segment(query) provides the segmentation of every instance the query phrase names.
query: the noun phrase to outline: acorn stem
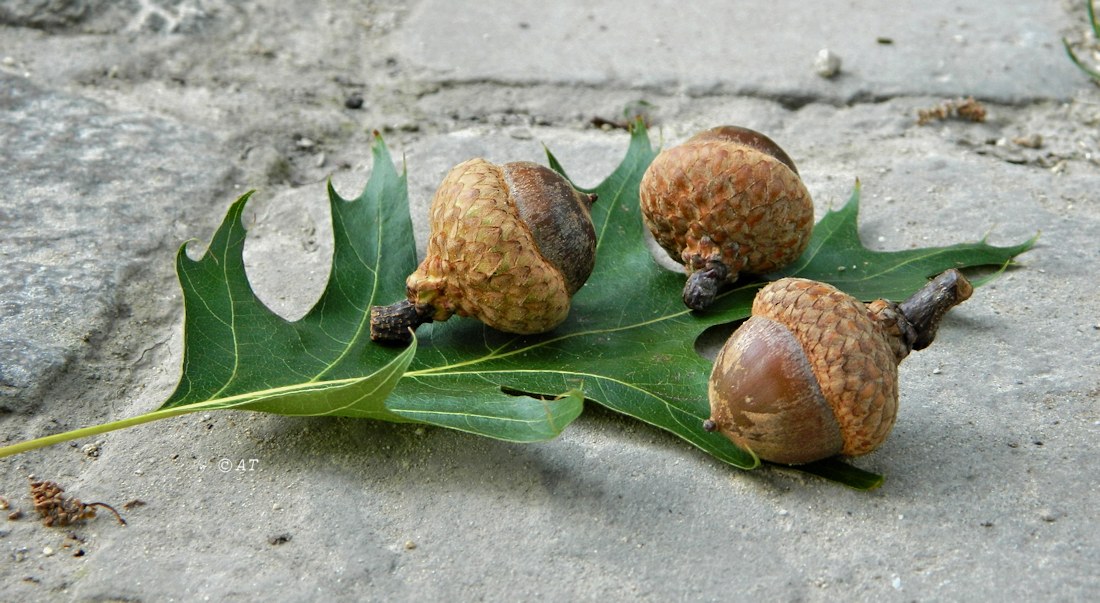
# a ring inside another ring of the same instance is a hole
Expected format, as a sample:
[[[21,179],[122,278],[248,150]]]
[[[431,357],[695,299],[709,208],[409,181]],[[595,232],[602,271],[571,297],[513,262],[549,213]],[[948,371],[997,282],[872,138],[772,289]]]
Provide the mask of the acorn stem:
[[[406,299],[387,306],[375,306],[371,308],[370,329],[370,336],[373,341],[388,345],[408,345],[412,340],[412,331],[422,324],[432,321],[430,314],[432,309],[423,306],[419,306]]]
[[[701,311],[709,307],[716,297],[721,283],[725,281],[729,274],[729,269],[722,263],[711,259],[703,269],[693,272],[688,278],[683,290],[683,300],[686,305],[693,310]]]
[[[898,306],[898,309],[910,324],[915,332],[915,339],[912,345],[912,350],[920,350],[929,346],[934,339],[940,323],[947,311],[970,297],[973,291],[973,286],[962,273],[953,268],[936,277]]]

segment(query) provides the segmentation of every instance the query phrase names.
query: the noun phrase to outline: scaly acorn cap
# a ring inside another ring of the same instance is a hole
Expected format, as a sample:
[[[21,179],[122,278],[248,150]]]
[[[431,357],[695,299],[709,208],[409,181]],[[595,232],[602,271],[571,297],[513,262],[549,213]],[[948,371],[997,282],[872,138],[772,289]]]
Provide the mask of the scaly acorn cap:
[[[489,326],[509,333],[530,334],[548,332],[567,318],[571,296],[584,284],[594,267],[596,239],[589,212],[595,196],[577,192],[562,176],[543,166],[528,162],[513,162],[499,166],[478,157],[459,164],[448,173],[434,195],[429,214],[431,230],[426,257],[406,281],[407,302],[372,309],[372,340],[404,344],[412,338],[406,331],[424,322],[445,320],[454,314],[475,317]]]
[[[672,259],[684,265],[690,277],[684,292],[685,304],[694,309],[703,309],[711,303],[721,283],[733,283],[741,273],[761,274],[777,270],[795,261],[807,247],[813,227],[813,203],[792,160],[773,140],[758,132],[737,126],[723,126],[699,133],[680,145],[663,150],[646,170],[639,189],[643,219],[658,243]]]
[[[922,349],[932,342],[942,318],[949,309],[970,297],[973,288],[958,270],[948,270],[900,304],[881,299],[867,305],[828,284],[797,278],[784,278],[763,287],[754,299],[751,318],[736,330],[716,357],[709,384],[712,415],[703,425],[709,431],[718,430],[739,445],[772,462],[795,464],[809,462],[835,455],[858,456],[874,450],[886,439],[895,422],[898,404],[898,364],[914,349]]]

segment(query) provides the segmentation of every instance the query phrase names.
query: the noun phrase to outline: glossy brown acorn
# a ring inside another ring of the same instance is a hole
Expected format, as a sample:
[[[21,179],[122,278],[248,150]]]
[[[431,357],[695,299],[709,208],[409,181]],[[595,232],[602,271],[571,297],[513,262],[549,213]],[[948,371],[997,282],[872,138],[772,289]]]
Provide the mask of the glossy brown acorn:
[[[371,309],[371,339],[381,343],[405,344],[411,341],[411,330],[426,322],[445,320],[455,314],[475,317],[491,327],[511,333],[530,334],[549,331],[566,319],[573,294],[584,284],[594,267],[596,239],[589,211],[596,197],[576,191],[565,178],[546,167],[525,161],[496,165],[478,157],[455,166],[437,189],[430,208],[430,236],[425,259],[406,280],[407,298],[390,306],[377,306]]]
[[[813,203],[792,160],[773,140],[758,132],[737,126],[724,126],[701,132],[682,144],[662,151],[646,170],[639,189],[643,219],[656,240],[672,259],[684,265],[689,275],[683,294],[685,305],[701,311],[712,303],[721,285],[734,282],[741,273],[762,274],[777,270],[795,261],[808,245],[813,226]]]
[[[761,288],[753,303],[752,316],[734,332],[716,357],[709,384],[711,416],[704,424],[706,431],[720,431],[736,444],[769,461],[791,464],[806,463],[836,455],[858,456],[876,449],[886,438],[895,423],[898,401],[898,364],[912,351],[929,346],[946,311],[970,297],[973,287],[960,272],[949,269],[900,305],[881,299],[867,305],[827,284],[787,277]]]

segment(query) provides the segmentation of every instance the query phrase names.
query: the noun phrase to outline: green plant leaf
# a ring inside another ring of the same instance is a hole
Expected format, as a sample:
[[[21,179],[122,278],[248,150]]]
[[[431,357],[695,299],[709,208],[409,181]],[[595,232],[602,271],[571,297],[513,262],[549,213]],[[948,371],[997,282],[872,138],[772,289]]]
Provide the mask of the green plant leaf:
[[[657,266],[646,246],[637,192],[642,174],[655,154],[642,123],[634,128],[626,158],[609,178],[592,190],[600,197],[592,211],[598,238],[597,265],[587,284],[575,295],[569,320],[550,334],[527,337],[512,336],[489,329],[472,320],[457,319],[420,328],[422,347],[388,401],[389,410],[412,419],[419,416],[406,411],[413,400],[419,403],[438,392],[469,387],[495,394],[499,391],[518,391],[544,396],[582,385],[588,399],[671,432],[720,459],[747,470],[760,464],[754,455],[731,444],[725,437],[702,430],[702,421],[710,415],[706,392],[710,364],[695,351],[695,341],[707,327],[747,318],[758,283],[747,283],[723,294],[708,313],[691,313],[680,302],[684,276]],[[873,252],[859,242],[857,223],[859,186],[842,209],[829,212],[817,225],[808,253],[786,273],[829,281],[865,299],[908,297],[932,276],[949,268],[985,265],[1001,266],[1032,246],[1033,240],[1011,247],[994,247],[981,242],[949,247],[892,252]],[[847,465],[828,463],[805,470],[859,488],[875,487],[882,478]],[[561,163],[548,152],[549,165],[562,172]],[[452,402],[438,398],[433,403],[436,410]],[[857,269],[837,270],[838,266],[853,266]]]
[[[860,469],[834,457],[795,467],[784,467],[788,469],[792,469],[843,484],[856,490],[867,491],[880,487],[884,481],[884,477],[880,475]]]
[[[869,301],[879,298],[902,301],[918,289],[931,277],[950,268],[963,268],[979,266],[1002,266],[1019,254],[1031,248],[1037,239],[1033,238],[1017,245],[998,247],[981,242],[897,251],[872,251],[863,246],[859,236],[857,224],[861,187],[858,181],[849,200],[841,209],[829,211],[817,224],[807,250],[794,264],[769,277],[795,276],[827,282],[858,298]]]
[[[623,163],[594,191],[600,197],[592,211],[598,239],[596,268],[586,284],[576,296],[569,319],[552,333],[527,338],[495,332],[470,319],[455,319],[422,327],[417,334],[424,344],[387,404],[391,411],[411,419],[423,420],[425,399],[439,412],[452,404],[457,410],[484,395],[486,403],[506,392],[524,392],[546,398],[571,389],[583,389],[587,398],[681,434],[708,452],[741,467],[754,467],[759,463],[754,456],[734,446],[724,438],[698,429],[703,417],[697,391],[704,391],[710,364],[694,351],[695,328],[703,324],[716,324],[720,319],[696,319],[683,307],[678,293],[669,297],[660,293],[682,287],[682,276],[657,267],[645,248],[637,197],[638,182],[655,154],[642,127],[637,129]],[[440,392],[462,390],[462,397],[446,398]],[[560,169],[557,159],[549,155],[550,165]]]
[[[1100,21],[1097,17],[1094,6],[1094,0],[1084,0],[1087,15],[1094,37],[1100,40]]]
[[[576,296],[568,320],[551,333],[535,336],[516,336],[494,331],[469,318],[421,326],[414,344],[402,350],[372,344],[368,336],[369,307],[403,299],[405,277],[417,267],[404,175],[397,173],[380,137],[372,147],[375,170],[359,198],[345,201],[329,186],[335,245],[329,281],[319,301],[305,317],[291,323],[264,307],[248,284],[242,257],[245,233],[240,217],[250,197],[249,193],[234,202],[203,256],[193,261],[182,247],[176,261],[185,302],[185,348],[183,372],[178,388],[159,409],[144,415],[0,448],[0,456],[62,441],[198,410],[243,409],[291,415],[333,415],[426,423],[510,441],[528,442],[553,438],[581,413],[585,398],[668,431],[728,463],[750,470],[761,463],[753,454],[700,427],[710,411],[706,393],[710,364],[695,351],[695,341],[706,328],[746,318],[759,282],[747,282],[723,293],[708,313],[691,313],[679,299],[685,276],[660,267],[648,253],[637,193],[642,175],[656,153],[640,120],[633,128],[627,153],[619,167],[593,190],[599,197],[592,214],[598,237],[596,270]],[[1005,264],[1035,242],[996,248],[983,242],[900,252],[872,252],[860,244],[857,225],[859,185],[850,201],[818,222],[807,254],[784,273],[828,281],[864,299],[907,297],[930,277],[948,268]],[[882,478],[835,460],[802,469],[859,488],[875,487]],[[547,151],[550,166],[563,172],[560,162]]]
[[[1077,55],[1073,50],[1071,45],[1068,39],[1063,38],[1063,47],[1068,56],[1078,69],[1100,84],[1100,72],[1095,68],[1085,64]],[[1100,41],[1100,19],[1097,18],[1094,7],[1094,0],[1084,0],[1088,20],[1092,30],[1094,41]]]
[[[382,301],[404,296],[404,279],[417,265],[408,207],[406,177],[397,174],[381,138],[376,136],[373,152],[374,170],[366,188],[358,200],[343,200],[330,185],[328,190],[334,230],[334,257],[327,287],[314,308],[298,322],[288,322],[267,309],[253,293],[245,275],[243,257],[245,233],[239,217],[248,196],[233,205],[205,255],[199,261],[190,261],[182,248],[176,264],[184,290],[186,315],[184,372],[177,390],[161,408],[171,408],[244,395],[250,399],[233,405],[237,408],[291,415],[334,415],[402,422],[416,420],[512,441],[536,441],[555,437],[582,410],[583,396],[571,392],[552,402],[459,383],[443,392],[446,398],[459,402],[439,408],[432,407],[440,392],[408,400],[400,415],[387,408],[386,399],[415,355],[415,350],[395,350],[369,341],[369,309]],[[362,387],[339,396],[331,388],[348,380],[356,380],[379,364],[396,368],[371,381],[369,392]],[[290,390],[276,398],[265,394],[273,389]]]
[[[35,448],[191,412],[227,409],[260,411],[299,416],[333,415],[401,422],[416,420],[514,441],[544,440],[556,436],[583,408],[583,394],[566,387],[557,401],[497,391],[467,404],[430,408],[437,394],[418,401],[410,400],[404,415],[390,411],[385,402],[418,351],[416,343],[402,350],[379,346],[369,340],[369,307],[404,294],[404,278],[416,266],[416,252],[408,208],[406,175],[397,173],[381,137],[376,135],[372,148],[374,170],[362,194],[352,201],[341,198],[330,184],[328,189],[334,236],[334,250],[327,287],[307,316],[291,323],[268,309],[254,294],[245,272],[243,254],[246,232],[241,217],[253,193],[247,193],[232,204],[202,257],[192,261],[184,244],[177,254],[176,265],[185,305],[183,371],[177,388],[157,410],[134,417],[2,447],[0,458]],[[471,387],[460,383],[443,395],[452,398]]]

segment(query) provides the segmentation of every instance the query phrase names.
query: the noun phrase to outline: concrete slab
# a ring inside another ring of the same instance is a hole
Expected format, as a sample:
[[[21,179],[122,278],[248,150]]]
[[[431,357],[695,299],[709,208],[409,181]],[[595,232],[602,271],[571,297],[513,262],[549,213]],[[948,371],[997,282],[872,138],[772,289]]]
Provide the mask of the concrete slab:
[[[702,96],[715,94],[761,96],[796,107],[816,98],[841,103],[906,95],[978,96],[990,100],[1013,103],[1046,98],[1069,98],[1080,84],[1075,68],[1065,61],[1059,35],[1070,24],[1058,3],[961,3],[951,0],[909,1],[892,4],[889,10],[873,0],[861,0],[844,4],[782,1],[759,4],[734,3],[712,0],[698,2],[598,3],[517,3],[498,0],[467,2],[432,0],[418,3],[394,45],[403,58],[428,70],[427,78],[450,84],[485,81],[518,86],[549,82],[565,85],[620,87]],[[829,49],[843,60],[839,76],[828,80],[814,73],[814,60],[820,49]]]
[[[0,404],[7,412],[28,410],[42,385],[50,383],[69,362],[87,352],[126,308],[118,299],[118,290],[124,281],[149,273],[142,268],[154,252],[163,261],[165,233],[171,233],[188,210],[212,202],[213,192],[229,176],[228,166],[213,147],[212,138],[164,120],[114,111],[96,102],[38,88],[26,79],[0,73],[0,180],[3,184],[2,218],[5,235],[0,242],[0,293],[4,307],[0,320]]]

